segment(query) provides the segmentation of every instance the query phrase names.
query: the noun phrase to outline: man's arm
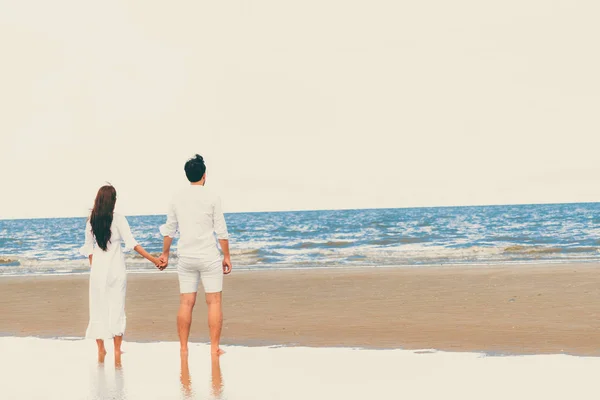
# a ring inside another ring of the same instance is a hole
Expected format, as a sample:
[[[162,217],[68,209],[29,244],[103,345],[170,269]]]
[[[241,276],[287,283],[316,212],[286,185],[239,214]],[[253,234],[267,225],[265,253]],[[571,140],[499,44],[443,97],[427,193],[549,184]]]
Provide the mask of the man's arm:
[[[163,242],[163,246],[162,255],[166,255],[167,260],[170,253],[170,249],[173,239],[172,237],[168,236],[164,236]]]
[[[167,215],[167,220],[165,224],[160,227],[160,231],[164,238],[163,241],[163,251],[159,258],[162,264],[162,265],[158,268],[162,270],[168,266],[168,261],[170,250],[171,245],[177,231],[178,223],[173,203],[171,204]]]
[[[230,256],[229,245],[229,236],[223,212],[222,210],[220,198],[217,198],[214,207],[213,222],[213,226],[222,251],[224,256],[223,263],[223,268],[224,274],[229,274],[232,269],[232,265]]]
[[[224,274],[228,274],[232,271],[232,266],[229,249],[229,240],[227,239],[219,239],[219,243],[224,255],[223,262],[223,270]]]

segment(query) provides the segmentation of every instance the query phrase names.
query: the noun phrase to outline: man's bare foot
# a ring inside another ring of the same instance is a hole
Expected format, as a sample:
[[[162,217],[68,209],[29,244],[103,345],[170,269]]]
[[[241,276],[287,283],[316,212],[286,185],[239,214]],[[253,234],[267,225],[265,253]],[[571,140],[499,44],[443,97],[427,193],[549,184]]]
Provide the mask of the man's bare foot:
[[[225,351],[220,348],[215,349],[217,350],[211,350],[211,355],[214,356],[220,356],[226,353],[225,352]]]

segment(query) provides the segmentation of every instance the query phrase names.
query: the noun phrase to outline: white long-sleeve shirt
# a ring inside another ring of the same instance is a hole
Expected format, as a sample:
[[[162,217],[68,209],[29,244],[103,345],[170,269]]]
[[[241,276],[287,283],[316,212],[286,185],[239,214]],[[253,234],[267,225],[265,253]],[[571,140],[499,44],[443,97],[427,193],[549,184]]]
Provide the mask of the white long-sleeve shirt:
[[[160,227],[160,231],[163,236],[175,237],[177,231],[179,231],[178,253],[180,257],[191,257],[206,260],[215,260],[220,258],[220,253],[215,235],[218,240],[229,238],[226,224],[222,210],[220,198],[201,185],[191,185],[176,193],[169,206],[166,223]]]

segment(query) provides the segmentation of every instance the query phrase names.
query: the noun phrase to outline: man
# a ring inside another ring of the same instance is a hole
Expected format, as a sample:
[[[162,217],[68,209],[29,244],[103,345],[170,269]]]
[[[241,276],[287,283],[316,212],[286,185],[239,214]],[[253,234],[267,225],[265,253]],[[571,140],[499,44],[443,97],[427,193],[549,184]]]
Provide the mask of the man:
[[[213,194],[204,187],[206,180],[206,167],[202,157],[197,154],[187,161],[184,168],[187,177],[190,182],[190,186],[176,194],[173,198],[168,211],[166,223],[159,228],[164,238],[163,252],[159,258],[164,265],[161,269],[166,268],[173,239],[178,230],[180,234],[178,245],[179,264],[177,268],[180,288],[180,306],[177,318],[177,325],[182,355],[188,355],[188,339],[190,331],[193,310],[196,300],[199,281],[202,279],[208,311],[208,320],[212,355],[219,356],[224,352],[219,348],[223,317],[221,301],[222,297],[223,276],[230,273],[232,268],[229,250],[228,233],[219,197]],[[223,260],[217,244],[217,239],[223,252]]]

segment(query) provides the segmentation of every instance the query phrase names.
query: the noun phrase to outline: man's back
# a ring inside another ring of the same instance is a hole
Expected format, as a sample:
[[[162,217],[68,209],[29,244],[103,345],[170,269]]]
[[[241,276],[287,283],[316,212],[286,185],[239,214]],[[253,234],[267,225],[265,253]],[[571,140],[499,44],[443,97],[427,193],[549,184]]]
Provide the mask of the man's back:
[[[232,266],[229,249],[228,235],[219,197],[204,188],[206,181],[206,166],[202,156],[197,154],[185,163],[184,170],[190,183],[189,187],[177,193],[170,204],[166,223],[159,228],[163,236],[163,252],[159,258],[165,269],[168,264],[169,254],[173,238],[178,230],[180,231],[178,272],[180,295],[180,306],[177,318],[177,325],[181,348],[181,356],[188,355],[188,342],[193,309],[195,304],[200,280],[205,292],[205,297],[208,308],[208,320],[211,344],[211,355],[220,356],[224,352],[219,348],[223,318],[221,301],[223,286],[223,277],[231,272]],[[215,237],[215,233],[223,252],[222,260]]]
[[[178,246],[179,257],[188,257],[206,260],[213,260],[220,257],[215,236],[219,239],[228,239],[227,229],[221,206],[220,198],[202,185],[191,185],[176,193],[170,205],[166,224],[161,227],[161,233],[165,236],[174,237],[177,230],[180,234]]]

